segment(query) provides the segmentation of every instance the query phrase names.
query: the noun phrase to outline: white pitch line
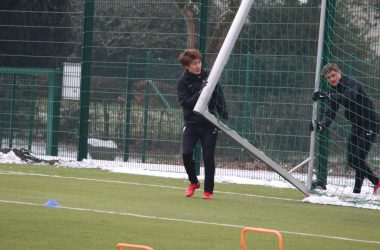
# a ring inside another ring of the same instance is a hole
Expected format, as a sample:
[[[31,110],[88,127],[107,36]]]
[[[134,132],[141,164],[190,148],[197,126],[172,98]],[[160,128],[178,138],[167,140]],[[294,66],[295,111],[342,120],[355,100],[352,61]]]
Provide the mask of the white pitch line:
[[[180,189],[184,189],[183,187],[167,186],[166,185],[148,184],[140,183],[124,181],[109,180],[89,178],[85,178],[68,176],[48,175],[46,174],[32,173],[12,171],[1,171],[0,169],[0,174],[9,175],[25,175],[30,176],[47,177],[51,178],[70,179],[78,180],[91,181],[107,183],[111,183],[124,184],[141,186],[156,187],[161,188]],[[259,195],[240,193],[230,192],[218,191],[214,191],[214,193],[216,193],[239,196],[253,197],[257,198],[270,199],[287,201],[298,202],[302,202],[302,200],[293,199],[287,198],[275,197]]]
[[[167,221],[182,222],[196,224],[210,225],[215,226],[237,228],[243,229],[247,226],[240,225],[228,224],[211,222],[203,221],[191,220],[171,218],[167,217],[163,217],[144,215],[132,213],[103,210],[84,208],[71,207],[63,206],[58,206],[56,207],[50,207],[52,208],[65,209],[74,211],[91,212],[103,214],[110,214],[117,215],[134,217],[148,219],[160,220]],[[284,234],[289,234],[303,236],[331,239],[346,241],[375,244],[380,244],[380,241],[375,241],[355,239],[351,238],[313,234],[297,232],[285,231],[278,231]],[[21,205],[37,206],[41,207],[45,205],[35,203],[18,201],[0,200],[0,203],[14,204]]]

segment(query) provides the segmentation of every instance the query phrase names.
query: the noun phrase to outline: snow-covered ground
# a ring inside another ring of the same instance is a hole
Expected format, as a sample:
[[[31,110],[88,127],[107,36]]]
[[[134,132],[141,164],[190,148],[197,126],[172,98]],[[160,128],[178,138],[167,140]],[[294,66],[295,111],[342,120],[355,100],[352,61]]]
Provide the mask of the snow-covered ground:
[[[158,164],[156,170],[153,164],[107,161],[85,159],[82,161],[75,161],[61,157],[55,158],[44,156],[35,156],[38,158],[46,160],[57,160],[56,167],[87,168],[95,168],[111,172],[144,175],[173,178],[188,179],[184,172],[178,174],[178,170],[181,166],[168,165]],[[372,195],[373,190],[366,181],[363,186],[361,194],[352,194],[352,185],[344,188],[339,186],[327,185],[327,190],[321,190],[314,194],[303,199],[303,201],[318,204],[324,204],[356,207],[369,209],[380,210],[380,195]],[[218,168],[216,171],[215,180],[216,183],[234,183],[239,184],[262,185],[277,188],[295,188],[286,181],[262,180],[242,177],[230,176],[224,176]],[[13,164],[29,164],[20,158],[12,151],[5,153],[0,152],[0,163]],[[203,170],[201,167],[200,180],[203,180]],[[244,173],[240,176],[246,176]],[[175,171],[170,171],[171,168]],[[161,171],[165,169],[168,171]]]

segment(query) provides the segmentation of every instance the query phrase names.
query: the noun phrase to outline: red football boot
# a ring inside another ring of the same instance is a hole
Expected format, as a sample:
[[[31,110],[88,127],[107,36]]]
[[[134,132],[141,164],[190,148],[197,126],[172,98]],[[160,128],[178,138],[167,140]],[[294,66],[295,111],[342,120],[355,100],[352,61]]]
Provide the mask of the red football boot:
[[[190,183],[187,190],[185,194],[186,197],[190,197],[193,196],[194,193],[196,189],[200,188],[200,183],[198,182],[196,183]]]
[[[203,199],[212,199],[213,198],[213,194],[208,192],[204,192],[203,195]]]

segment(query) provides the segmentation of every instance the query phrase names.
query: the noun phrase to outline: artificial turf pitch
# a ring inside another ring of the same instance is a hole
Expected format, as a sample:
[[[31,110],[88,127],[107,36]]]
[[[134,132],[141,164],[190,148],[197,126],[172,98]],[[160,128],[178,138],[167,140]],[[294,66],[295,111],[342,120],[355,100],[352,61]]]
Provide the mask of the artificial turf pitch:
[[[295,189],[283,189],[258,186],[221,183],[217,183],[215,187],[214,200],[202,200],[202,191],[198,190],[191,199],[184,196],[187,180],[115,173],[94,169],[79,169],[47,166],[27,165],[12,165],[0,164],[0,249],[116,249],[116,243],[130,243],[150,246],[156,250],[241,249],[240,240],[241,232],[244,227],[254,227],[271,229],[281,231],[285,250],[305,249],[314,250],[332,249],[337,250],[380,249],[380,212],[376,210],[326,205],[318,205],[302,202],[304,195]],[[248,233],[246,239],[247,249],[278,249],[277,238],[272,235]],[[56,201],[60,206],[52,207],[43,205],[50,200]]]

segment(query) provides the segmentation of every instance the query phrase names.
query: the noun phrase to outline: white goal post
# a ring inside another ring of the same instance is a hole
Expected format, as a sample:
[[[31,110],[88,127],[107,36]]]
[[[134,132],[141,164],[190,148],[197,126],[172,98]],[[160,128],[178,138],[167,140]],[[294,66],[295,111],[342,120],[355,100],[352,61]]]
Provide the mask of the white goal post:
[[[211,122],[238,143],[260,160],[266,164],[295,187],[309,197],[311,191],[312,173],[313,165],[309,158],[305,162],[309,161],[309,168],[308,172],[307,183],[304,183],[292,176],[291,171],[289,172],[279,165],[241,136],[237,132],[221,122],[212,114],[208,110],[208,104],[217,83],[231,54],[239,34],[246,20],[254,0],[243,0],[233,21],[221,48],[211,69],[208,79],[208,83],[203,89],[194,109],[195,112],[201,115]],[[325,20],[322,17],[323,11],[321,11],[321,20]],[[310,157],[314,157],[312,153]],[[319,70],[318,65],[316,70]]]

